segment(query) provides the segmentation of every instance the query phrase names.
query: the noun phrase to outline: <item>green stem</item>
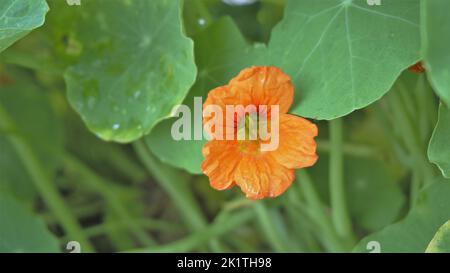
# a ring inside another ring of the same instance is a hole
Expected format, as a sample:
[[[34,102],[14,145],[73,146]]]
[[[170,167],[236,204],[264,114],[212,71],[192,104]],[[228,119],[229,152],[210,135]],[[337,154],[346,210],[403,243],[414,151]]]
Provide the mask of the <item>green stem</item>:
[[[89,237],[93,237],[101,235],[106,233],[111,230],[118,231],[123,230],[128,228],[127,223],[121,222],[112,222],[110,223],[104,223],[89,227],[84,229],[85,234]],[[172,223],[167,222],[158,220],[142,219],[136,219],[135,222],[149,230],[159,231],[164,232],[181,232],[180,228]]]
[[[267,238],[270,244],[276,252],[288,252],[289,248],[287,245],[287,241],[281,235],[281,231],[276,229],[275,226],[279,223],[274,223],[274,219],[269,214],[269,212],[265,206],[261,203],[257,203],[254,207],[257,216],[260,224],[261,229]]]
[[[157,161],[147,148],[143,140],[133,142],[133,146],[138,156],[150,174],[154,177],[156,182],[168,193],[174,202],[188,226],[193,232],[203,228],[207,225],[207,221],[203,216],[202,212],[195,199],[192,193],[189,189],[185,178],[180,173],[172,168]],[[216,240],[212,240],[210,245],[213,250],[219,252],[223,249],[220,243]]]
[[[196,203],[186,184],[186,179],[177,172],[158,162],[150,153],[147,149],[144,142],[138,141],[133,143],[136,153],[150,173],[164,190],[168,193],[177,206],[186,222],[192,231],[194,230],[202,228],[206,225],[206,221],[203,217],[200,209]]]
[[[391,99],[392,109],[394,116],[396,120],[396,125],[401,128],[401,136],[407,148],[411,154],[414,160],[414,164],[422,173],[425,184],[433,182],[434,177],[433,170],[431,169],[431,165],[428,161],[424,155],[425,154],[425,150],[422,146],[418,137],[418,136],[406,114],[404,106],[399,95],[399,90],[394,89],[391,93]],[[404,88],[400,82],[399,84],[399,88]]]
[[[68,169],[72,170],[80,174],[84,178],[80,180],[85,182],[87,186],[92,187],[102,196],[117,216],[121,218],[128,227],[139,240],[146,245],[154,245],[155,243],[153,239],[149,235],[146,231],[142,229],[140,225],[129,214],[125,208],[120,202],[117,197],[115,193],[109,184],[113,184],[105,181],[81,162],[77,159],[67,154],[64,158],[64,162]]]
[[[351,223],[347,208],[345,192],[343,165],[343,130],[342,119],[336,119],[329,122],[330,134],[330,142],[331,148],[329,170],[330,195],[332,211],[332,220],[337,233],[341,237],[349,241],[353,237]]]
[[[125,151],[116,146],[113,146],[108,150],[107,155],[109,161],[114,168],[123,174],[134,182],[138,183],[143,182],[146,177],[146,172],[131,159],[129,157],[125,152]]]
[[[379,153],[377,153],[377,150],[367,145],[362,144],[348,143],[344,143],[343,146],[343,152],[348,155],[357,157],[372,158],[377,158],[379,157]],[[317,150],[319,153],[322,152],[330,152],[331,148],[330,142],[326,140],[317,140]]]
[[[311,218],[315,221],[319,228],[322,234],[317,234],[319,239],[323,236],[325,239],[321,241],[329,251],[334,252],[342,252],[346,250],[336,232],[332,227],[332,223],[328,217],[325,212],[325,208],[316,191],[313,185],[311,178],[305,170],[301,170],[297,172],[300,187],[304,194],[309,210],[310,208],[309,214]]]
[[[43,169],[40,162],[26,141],[18,134],[7,136],[23,162],[25,167],[29,173],[40,195],[45,203],[58,219],[62,227],[67,233],[71,240],[77,240],[81,245],[84,252],[93,252],[94,249],[90,242],[86,237],[81,227],[72,213],[65,203],[63,198],[60,195],[56,187],[49,178],[47,174]],[[5,110],[0,105],[0,124],[7,125],[9,128],[13,126],[11,119]]]
[[[191,251],[212,240],[228,232],[233,230],[251,220],[255,216],[252,210],[243,210],[230,215],[228,212],[222,212],[214,221],[210,226],[207,226],[182,239],[175,242],[160,246],[148,248],[142,248],[129,251],[132,252],[149,252],[158,253],[165,252],[163,253],[174,252],[186,252]]]

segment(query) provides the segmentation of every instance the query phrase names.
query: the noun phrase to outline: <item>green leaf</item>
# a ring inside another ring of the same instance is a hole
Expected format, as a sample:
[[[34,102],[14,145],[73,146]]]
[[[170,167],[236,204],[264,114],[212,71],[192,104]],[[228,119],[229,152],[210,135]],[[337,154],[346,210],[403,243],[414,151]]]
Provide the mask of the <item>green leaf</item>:
[[[8,124],[1,128],[0,135],[0,173],[2,174],[0,182],[0,188],[7,190],[20,199],[31,200],[35,195],[35,191],[33,183],[20,158],[11,144],[9,140],[9,135],[18,135],[24,138],[31,147],[34,150],[49,176],[52,176],[60,164],[60,158],[63,148],[63,136],[60,121],[56,116],[50,104],[48,95],[38,88],[36,84],[30,76],[17,70],[9,69],[10,73],[6,74],[0,74],[0,77],[8,78],[11,83],[1,87],[0,98],[0,114],[4,113],[9,117]]]
[[[89,129],[105,140],[112,140],[120,142],[131,142],[150,132],[157,122],[169,116],[174,105],[181,103],[195,79],[196,69],[194,61],[192,41],[182,34],[180,1],[167,0],[163,1],[121,1],[96,0],[83,2],[80,11],[83,19],[79,23],[75,34],[81,42],[83,49],[80,60],[76,65],[68,69],[65,75],[70,103],[82,117]]]
[[[252,65],[262,64],[262,53],[265,48],[262,46],[252,46],[247,43],[232,19],[225,17],[216,22],[200,33],[194,36],[196,60],[199,70],[197,81],[190,91],[189,95],[183,103],[189,106],[193,105],[194,96],[199,96],[205,99],[208,91],[216,87],[225,84],[241,70]],[[201,173],[200,167],[203,157],[201,153],[201,149],[206,140],[185,140],[175,141],[171,135],[171,128],[173,123],[178,118],[174,118],[161,122],[145,139],[146,143],[153,153],[157,156],[164,162],[187,170],[192,173]],[[194,122],[194,114],[192,110],[191,121]]]
[[[155,128],[145,139],[145,143],[156,156],[163,162],[171,165],[175,167],[181,168],[191,173],[197,174],[201,173],[200,165],[203,160],[203,156],[201,152],[203,146],[206,142],[206,140],[181,140],[177,141],[172,138],[171,133],[171,128],[176,119],[172,118],[159,123]]]
[[[430,162],[434,163],[438,166],[442,173],[444,177],[450,178],[450,147],[449,143],[450,133],[450,110],[441,102],[439,109],[438,121],[431,138],[428,150],[428,157]]]
[[[2,223],[0,226],[0,252],[59,252],[58,242],[55,236],[48,231],[42,220],[28,211],[12,197],[0,194],[0,222]]]
[[[1,52],[34,29],[43,25],[45,19],[45,15],[49,9],[45,0],[2,0],[0,3],[0,52]]]
[[[318,119],[334,119],[366,106],[375,101],[388,91],[402,71],[419,59],[419,0],[383,0],[380,6],[369,6],[366,0],[345,1],[329,0],[316,1],[304,0],[290,0],[285,9],[284,18],[272,32],[272,38],[268,46],[271,63],[280,67],[291,76],[296,90],[296,106],[292,109],[295,114]]]
[[[436,232],[450,217],[450,181],[442,178],[436,181],[420,193],[415,205],[405,219],[389,226],[380,231],[366,237],[360,241],[354,250],[356,252],[368,252],[367,245],[370,241],[376,241],[380,243],[381,248],[381,252],[424,252]]]
[[[445,224],[441,226],[431,241],[427,248],[425,252],[430,253],[450,253],[450,220],[445,223]]]
[[[436,92],[444,103],[448,106],[450,105],[450,54],[449,50],[450,46],[450,38],[448,34],[450,33],[450,19],[447,12],[450,8],[450,1],[444,0],[423,0],[421,7],[421,16],[422,52],[424,61],[424,65],[429,79]]]

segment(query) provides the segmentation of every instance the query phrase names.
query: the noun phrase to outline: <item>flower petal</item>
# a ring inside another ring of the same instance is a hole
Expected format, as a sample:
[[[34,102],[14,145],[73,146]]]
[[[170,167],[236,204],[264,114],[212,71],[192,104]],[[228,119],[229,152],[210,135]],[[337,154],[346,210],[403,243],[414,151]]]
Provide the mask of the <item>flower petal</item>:
[[[208,176],[212,187],[218,190],[222,190],[227,189],[233,186],[235,170],[241,159],[236,141],[226,141],[212,140],[205,144],[202,151],[203,155],[205,158],[201,166],[203,173]]]
[[[279,145],[277,149],[271,152],[270,152],[277,162],[288,168],[302,168],[312,166],[317,161],[318,157],[316,153],[316,143],[314,139],[317,136],[318,132],[317,126],[311,122],[303,118],[288,114],[280,114],[279,139]]]
[[[268,154],[258,156],[244,155],[236,170],[234,178],[236,183],[246,195],[247,198],[254,199],[261,199],[267,197],[276,197],[283,193],[291,184],[295,176],[294,174],[294,170],[286,168],[275,161],[269,154]]]
[[[276,67],[268,66],[254,66],[243,70],[234,78],[230,81],[229,86],[231,93],[242,93],[246,95],[240,95],[246,100],[239,99],[246,102],[248,95],[251,97],[251,103],[257,106],[260,105],[267,105],[269,108],[273,105],[278,105],[280,113],[287,113],[293,101],[294,94],[294,90],[289,76],[280,69]]]

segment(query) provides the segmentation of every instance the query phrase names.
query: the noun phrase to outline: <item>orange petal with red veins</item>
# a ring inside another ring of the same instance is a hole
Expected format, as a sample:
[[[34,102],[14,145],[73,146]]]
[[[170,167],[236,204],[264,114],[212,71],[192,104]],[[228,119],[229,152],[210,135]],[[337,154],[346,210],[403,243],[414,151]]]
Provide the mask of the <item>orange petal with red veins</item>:
[[[222,190],[230,188],[233,184],[234,180],[234,172],[241,159],[236,141],[226,141],[212,140],[205,144],[202,151],[203,155],[205,158],[201,166],[203,173],[208,176],[212,187],[218,190]]]
[[[280,115],[279,138],[280,136],[278,149],[270,152],[277,162],[288,168],[302,168],[312,166],[317,161],[318,157],[316,153],[316,143],[314,139],[317,136],[318,132],[317,126],[311,122],[303,118],[288,114]]]
[[[294,171],[283,166],[278,163],[268,154],[259,156],[245,155],[240,162],[236,170],[234,178],[236,183],[246,195],[247,198],[254,199],[261,199],[267,197],[276,197],[283,193],[292,183],[293,179],[295,178]]]
[[[276,67],[268,66],[255,66],[242,70],[239,75],[232,79],[228,85],[232,93],[240,94],[234,104],[241,104],[242,99],[239,97],[243,96],[244,98],[251,97],[251,103],[255,105],[266,105],[270,107],[272,105],[279,105],[279,109],[280,113],[287,113],[287,112],[292,104],[294,95],[294,90],[289,76],[280,69]]]

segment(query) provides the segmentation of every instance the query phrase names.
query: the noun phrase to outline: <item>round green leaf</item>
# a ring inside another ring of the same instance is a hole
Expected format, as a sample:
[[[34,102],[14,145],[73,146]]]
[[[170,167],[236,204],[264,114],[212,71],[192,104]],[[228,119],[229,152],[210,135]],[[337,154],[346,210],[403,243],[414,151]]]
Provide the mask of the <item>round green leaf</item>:
[[[405,219],[389,226],[380,231],[366,237],[360,241],[354,250],[356,252],[370,252],[367,248],[369,242],[374,241],[378,242],[381,248],[381,252],[424,252],[437,231],[450,217],[450,181],[441,178],[422,191],[419,195],[415,205]]]
[[[0,52],[4,50],[18,40],[26,35],[32,30],[44,24],[45,16],[48,10],[48,6],[45,0],[2,0],[0,3]]]
[[[176,117],[160,122],[145,139],[146,144],[150,149],[162,162],[167,163],[173,166],[184,169],[191,173],[197,174],[201,173],[200,165],[203,160],[203,156],[201,152],[203,146],[206,142],[206,140],[174,140],[171,135],[171,128],[176,119]]]
[[[150,132],[154,125],[162,119],[168,117],[173,107],[182,102],[194,80],[196,75],[192,41],[182,34],[180,1],[165,0],[157,1],[96,0],[83,2],[79,10],[82,14],[75,35],[80,41],[83,48],[79,62],[68,69],[65,75],[70,103],[81,116],[89,129],[105,140],[112,140],[120,142],[130,142]]]
[[[0,195],[0,252],[59,252],[58,242],[55,236],[48,231],[42,220],[28,211],[19,203],[11,197],[1,194]]]
[[[450,1],[446,0],[423,0],[421,7],[422,52],[427,75],[435,91],[445,103],[448,107],[450,104],[450,54],[449,50],[450,46],[450,19],[448,15],[448,10],[450,10]]]
[[[301,0],[290,0],[285,9],[284,18],[273,31],[269,46],[270,61],[281,68],[291,76],[296,92],[294,113],[304,116],[319,119],[334,119],[366,106],[375,101],[388,91],[402,71],[419,59],[419,0],[383,0],[381,5],[369,6],[366,0],[323,0],[319,1]]]
[[[431,241],[426,250],[427,253],[450,253],[450,220],[445,223],[445,224],[441,226]]]
[[[450,135],[450,110],[441,102],[439,109],[438,121],[431,138],[428,150],[428,157],[431,162],[436,164],[439,168],[444,176],[445,177],[450,178],[450,147],[449,143]]]

